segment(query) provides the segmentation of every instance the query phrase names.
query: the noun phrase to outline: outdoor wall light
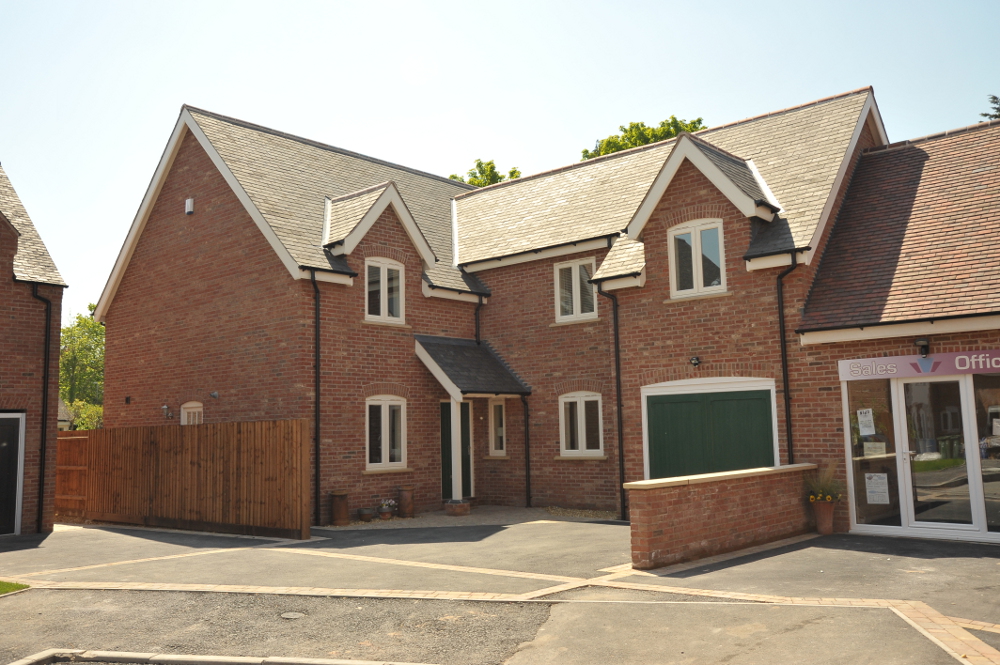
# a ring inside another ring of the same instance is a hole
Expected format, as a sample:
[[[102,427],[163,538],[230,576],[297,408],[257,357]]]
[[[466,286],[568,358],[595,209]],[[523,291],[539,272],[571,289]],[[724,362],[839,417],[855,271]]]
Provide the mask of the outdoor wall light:
[[[209,393],[210,397],[217,399],[219,398],[219,394],[218,391],[212,391]]]
[[[692,366],[697,367],[701,364],[701,362],[700,357],[696,356],[690,358],[690,362]]]
[[[922,358],[926,358],[929,353],[929,340],[926,338],[920,338],[915,340],[914,345],[919,347],[920,354]]]
[[[163,412],[165,419],[171,419],[175,416],[169,410],[169,408],[165,403],[161,408]]]
[[[188,198],[185,202],[185,214],[190,215],[194,214],[194,198]]]

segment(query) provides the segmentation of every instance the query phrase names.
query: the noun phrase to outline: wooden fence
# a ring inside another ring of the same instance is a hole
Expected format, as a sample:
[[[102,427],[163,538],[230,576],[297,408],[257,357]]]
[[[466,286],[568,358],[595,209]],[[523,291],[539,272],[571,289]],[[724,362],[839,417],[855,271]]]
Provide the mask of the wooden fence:
[[[87,445],[90,431],[59,431],[58,436],[56,470],[56,490],[54,507],[57,515],[64,517],[84,517],[86,509],[87,468]]]
[[[87,432],[83,514],[87,519],[197,530],[308,539],[310,520],[309,451],[306,440],[307,423],[299,420],[98,429]],[[57,496],[71,497],[71,464],[61,473],[57,464]],[[60,434],[59,445],[67,444],[66,460],[79,461],[70,450],[76,440],[68,435],[83,432]],[[59,488],[59,480],[65,477],[64,488]]]

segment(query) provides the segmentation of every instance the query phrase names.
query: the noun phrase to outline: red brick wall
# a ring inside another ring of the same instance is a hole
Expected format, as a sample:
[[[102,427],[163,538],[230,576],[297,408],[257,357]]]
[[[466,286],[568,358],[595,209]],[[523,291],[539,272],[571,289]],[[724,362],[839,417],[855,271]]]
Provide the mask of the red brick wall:
[[[568,324],[555,324],[554,264],[595,256],[598,267],[608,251],[603,249],[482,271],[477,274],[495,295],[481,311],[482,335],[533,390],[529,397],[532,505],[616,510],[618,505],[617,438],[615,426],[614,366],[610,300],[597,295],[598,319]],[[604,460],[560,457],[559,395],[580,390],[596,391],[602,395]],[[513,466],[510,461],[487,462],[492,470],[502,465],[510,471],[495,470],[497,478],[523,478],[523,460]],[[512,441],[513,454],[523,454],[523,448]],[[516,491],[508,500],[516,504],[519,500]]]
[[[629,489],[633,568],[649,569],[714,555],[792,536],[809,531],[813,516],[805,495],[804,474],[814,472],[812,466],[782,472],[734,478],[723,475],[712,481],[647,489]]]
[[[308,280],[294,280],[193,136],[186,136],[152,210],[106,318],[105,424],[110,427],[164,423],[163,404],[178,418],[180,404],[190,400],[203,402],[205,422],[300,418],[313,422],[314,387],[313,286]],[[329,521],[329,491],[348,488],[351,509],[376,504],[381,498],[395,497],[400,485],[414,485],[417,510],[440,508],[441,486],[439,401],[448,396],[414,354],[413,333],[474,338],[474,304],[422,296],[421,260],[391,207],[384,213],[347,260],[359,276],[351,286],[321,282],[321,523]],[[407,398],[408,473],[366,474],[365,397],[388,392]],[[405,263],[405,327],[365,323],[364,257],[383,256]],[[195,197],[195,214],[184,215],[184,200]]]
[[[0,412],[20,412],[25,414],[24,476],[22,496],[21,533],[35,533],[37,528],[39,484],[41,467],[42,398],[44,370],[45,321],[45,304],[32,296],[33,284],[14,281],[12,264],[17,247],[18,235],[6,220],[0,215]],[[40,284],[38,294],[52,301],[51,316],[51,345],[48,417],[46,430],[45,481],[42,531],[52,530],[58,407],[58,388],[62,287]]]

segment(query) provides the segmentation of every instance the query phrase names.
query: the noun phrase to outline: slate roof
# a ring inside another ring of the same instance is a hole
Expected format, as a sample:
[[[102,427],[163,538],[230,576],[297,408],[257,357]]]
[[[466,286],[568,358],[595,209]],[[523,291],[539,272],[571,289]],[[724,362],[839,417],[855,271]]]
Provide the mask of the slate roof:
[[[13,264],[15,280],[42,283],[66,286],[45,245],[34,226],[4,170],[0,165],[0,211],[4,216],[19,233],[18,248]]]
[[[329,244],[344,240],[372,207],[385,190],[391,185],[388,181],[363,190],[340,197],[331,199],[329,203],[329,231],[324,244]]]
[[[600,282],[619,277],[633,276],[641,272],[645,265],[644,243],[631,239],[627,236],[622,235],[616,239],[591,281]]]
[[[707,141],[692,134],[687,134],[693,139],[694,143],[709,160],[714,164],[745,194],[756,202],[762,202],[770,206],[767,197],[746,161],[713,145]]]
[[[464,264],[521,253],[581,240],[614,235],[626,227],[673,148],[675,138],[457,195],[459,262]],[[752,161],[784,210],[772,222],[761,224],[745,257],[751,258],[809,246],[864,106],[872,92],[866,88],[801,106],[701,131],[695,135],[717,149]],[[742,174],[736,176],[747,188],[753,187]],[[717,153],[717,163],[726,163]]]
[[[477,345],[476,340],[420,335],[414,335],[415,340],[424,348],[434,361],[455,384],[463,394],[485,394],[530,395],[531,391],[486,342]]]
[[[799,330],[805,332],[1000,312],[1000,245],[995,241],[1000,227],[1000,121],[991,121],[948,133],[868,151],[859,162],[812,287]]]
[[[292,257],[302,266],[331,269],[331,255],[322,248],[325,199],[342,197],[392,180],[439,260],[427,269],[426,276],[434,286],[489,294],[488,290],[473,277],[464,274],[452,265],[451,198],[470,189],[469,185],[199,109],[186,107]]]

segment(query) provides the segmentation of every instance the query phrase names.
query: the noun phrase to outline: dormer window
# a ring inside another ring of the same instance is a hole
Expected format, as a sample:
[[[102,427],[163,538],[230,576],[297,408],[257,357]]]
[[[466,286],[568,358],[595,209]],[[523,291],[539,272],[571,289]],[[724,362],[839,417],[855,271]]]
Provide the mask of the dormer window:
[[[404,269],[403,265],[393,260],[381,258],[368,258],[366,262],[366,320],[379,322],[400,324],[404,323]]]
[[[722,219],[711,220],[700,220],[671,228],[668,233],[668,240],[670,247],[670,276],[671,298],[677,298],[726,292],[725,262]]]

